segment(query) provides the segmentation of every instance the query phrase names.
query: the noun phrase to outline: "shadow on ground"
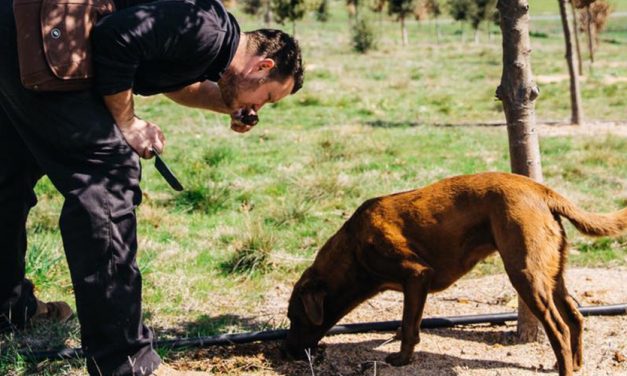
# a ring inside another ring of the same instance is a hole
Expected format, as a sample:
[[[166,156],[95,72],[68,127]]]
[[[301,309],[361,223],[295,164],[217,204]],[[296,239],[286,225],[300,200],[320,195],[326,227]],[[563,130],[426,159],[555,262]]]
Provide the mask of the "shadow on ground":
[[[155,333],[155,337],[159,339],[186,338],[212,336],[229,333],[236,333],[266,330],[270,329],[269,326],[253,317],[244,317],[237,315],[229,314],[219,315],[220,316],[211,317],[207,315],[201,315],[197,320],[180,322],[173,326],[171,322],[164,326],[156,325],[152,324],[151,328]]]
[[[530,367],[502,359],[498,360],[472,359],[467,356],[463,358],[451,354],[421,351],[419,346],[410,365],[396,368],[385,363],[384,359],[390,353],[377,349],[385,341],[381,340],[367,340],[360,342],[323,344],[318,350],[311,365],[306,361],[289,361],[283,358],[280,349],[281,343],[277,341],[196,349],[189,349],[183,352],[173,352],[166,355],[168,361],[178,368],[185,369],[198,369],[226,375],[246,374],[311,375],[313,366],[314,373],[319,376],[324,375],[413,375],[446,376],[459,374],[459,369],[480,369],[485,370],[508,369],[518,369],[538,373],[546,373],[552,371]],[[452,328],[448,329],[428,330],[431,335],[446,338],[453,338],[495,345],[508,346],[516,343],[513,332],[504,330],[487,331]],[[205,322],[205,318],[198,323],[187,323],[187,328],[205,327],[214,328],[232,320],[237,321],[243,327],[250,325],[258,329],[254,324],[255,319],[229,316],[227,321],[224,317],[217,317],[215,323]],[[397,341],[393,346],[401,346]]]

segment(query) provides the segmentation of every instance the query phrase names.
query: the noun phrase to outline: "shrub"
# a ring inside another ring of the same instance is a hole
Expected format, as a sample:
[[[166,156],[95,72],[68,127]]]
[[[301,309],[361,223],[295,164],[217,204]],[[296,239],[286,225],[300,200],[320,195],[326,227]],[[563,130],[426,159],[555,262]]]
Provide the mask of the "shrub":
[[[376,49],[376,38],[375,33],[371,24],[364,18],[361,18],[356,21],[352,27],[352,46],[355,51],[361,53],[365,53],[371,50]]]
[[[270,254],[275,245],[276,240],[270,229],[261,225],[260,223],[247,226],[245,237],[236,246],[234,254],[228,259],[220,265],[223,272],[229,274],[243,274],[264,273],[271,270]]]

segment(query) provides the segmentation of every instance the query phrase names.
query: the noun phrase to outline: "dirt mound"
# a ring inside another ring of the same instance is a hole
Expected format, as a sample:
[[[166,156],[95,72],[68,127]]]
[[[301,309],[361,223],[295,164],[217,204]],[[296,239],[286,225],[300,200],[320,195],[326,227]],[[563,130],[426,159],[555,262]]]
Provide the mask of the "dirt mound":
[[[312,370],[317,375],[521,375],[556,374],[554,355],[547,341],[529,344],[518,344],[515,339],[515,323],[504,326],[477,325],[424,331],[411,364],[405,367],[395,368],[384,363],[385,355],[399,350],[399,342],[385,343],[392,337],[392,333],[345,335],[326,337],[322,342],[322,349],[314,358],[312,366],[307,362],[287,362],[281,359],[278,343],[255,344],[233,347],[204,349],[182,355],[172,363],[177,367],[207,370],[217,374],[246,375],[312,375]],[[425,317],[504,312],[512,311],[517,297],[504,274],[475,279],[463,279],[444,292],[430,296],[425,309]],[[606,317],[586,317],[584,337],[584,367],[580,375],[627,375],[627,316]],[[584,306],[627,303],[627,269],[574,269],[566,272],[567,285],[572,295]],[[400,320],[403,296],[393,292],[386,292],[366,302],[344,319],[342,323],[371,321]],[[267,294],[266,303],[259,311],[250,314],[275,314],[278,321],[284,319],[290,286],[279,286]]]

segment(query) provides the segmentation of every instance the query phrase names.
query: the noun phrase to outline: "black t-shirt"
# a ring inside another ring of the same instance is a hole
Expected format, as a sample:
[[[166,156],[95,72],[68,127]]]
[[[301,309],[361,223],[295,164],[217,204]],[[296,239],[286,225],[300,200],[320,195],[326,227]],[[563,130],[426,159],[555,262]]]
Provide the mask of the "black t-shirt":
[[[228,13],[218,0],[160,0],[149,2],[134,0],[116,0],[117,10],[99,21],[92,34],[93,58],[96,87],[101,94],[106,95],[114,94],[132,88],[135,93],[145,95],[174,91],[193,83],[206,80],[217,81],[230,63],[238,46],[240,29],[234,17]]]

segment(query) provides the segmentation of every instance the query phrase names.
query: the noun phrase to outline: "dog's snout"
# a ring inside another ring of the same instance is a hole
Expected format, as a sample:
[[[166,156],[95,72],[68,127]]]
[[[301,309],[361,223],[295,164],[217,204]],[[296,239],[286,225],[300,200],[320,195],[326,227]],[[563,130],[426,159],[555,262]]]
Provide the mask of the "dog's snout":
[[[283,359],[292,361],[295,360],[302,360],[306,359],[306,353],[304,349],[300,349],[284,345],[284,346],[281,347],[280,352]]]

